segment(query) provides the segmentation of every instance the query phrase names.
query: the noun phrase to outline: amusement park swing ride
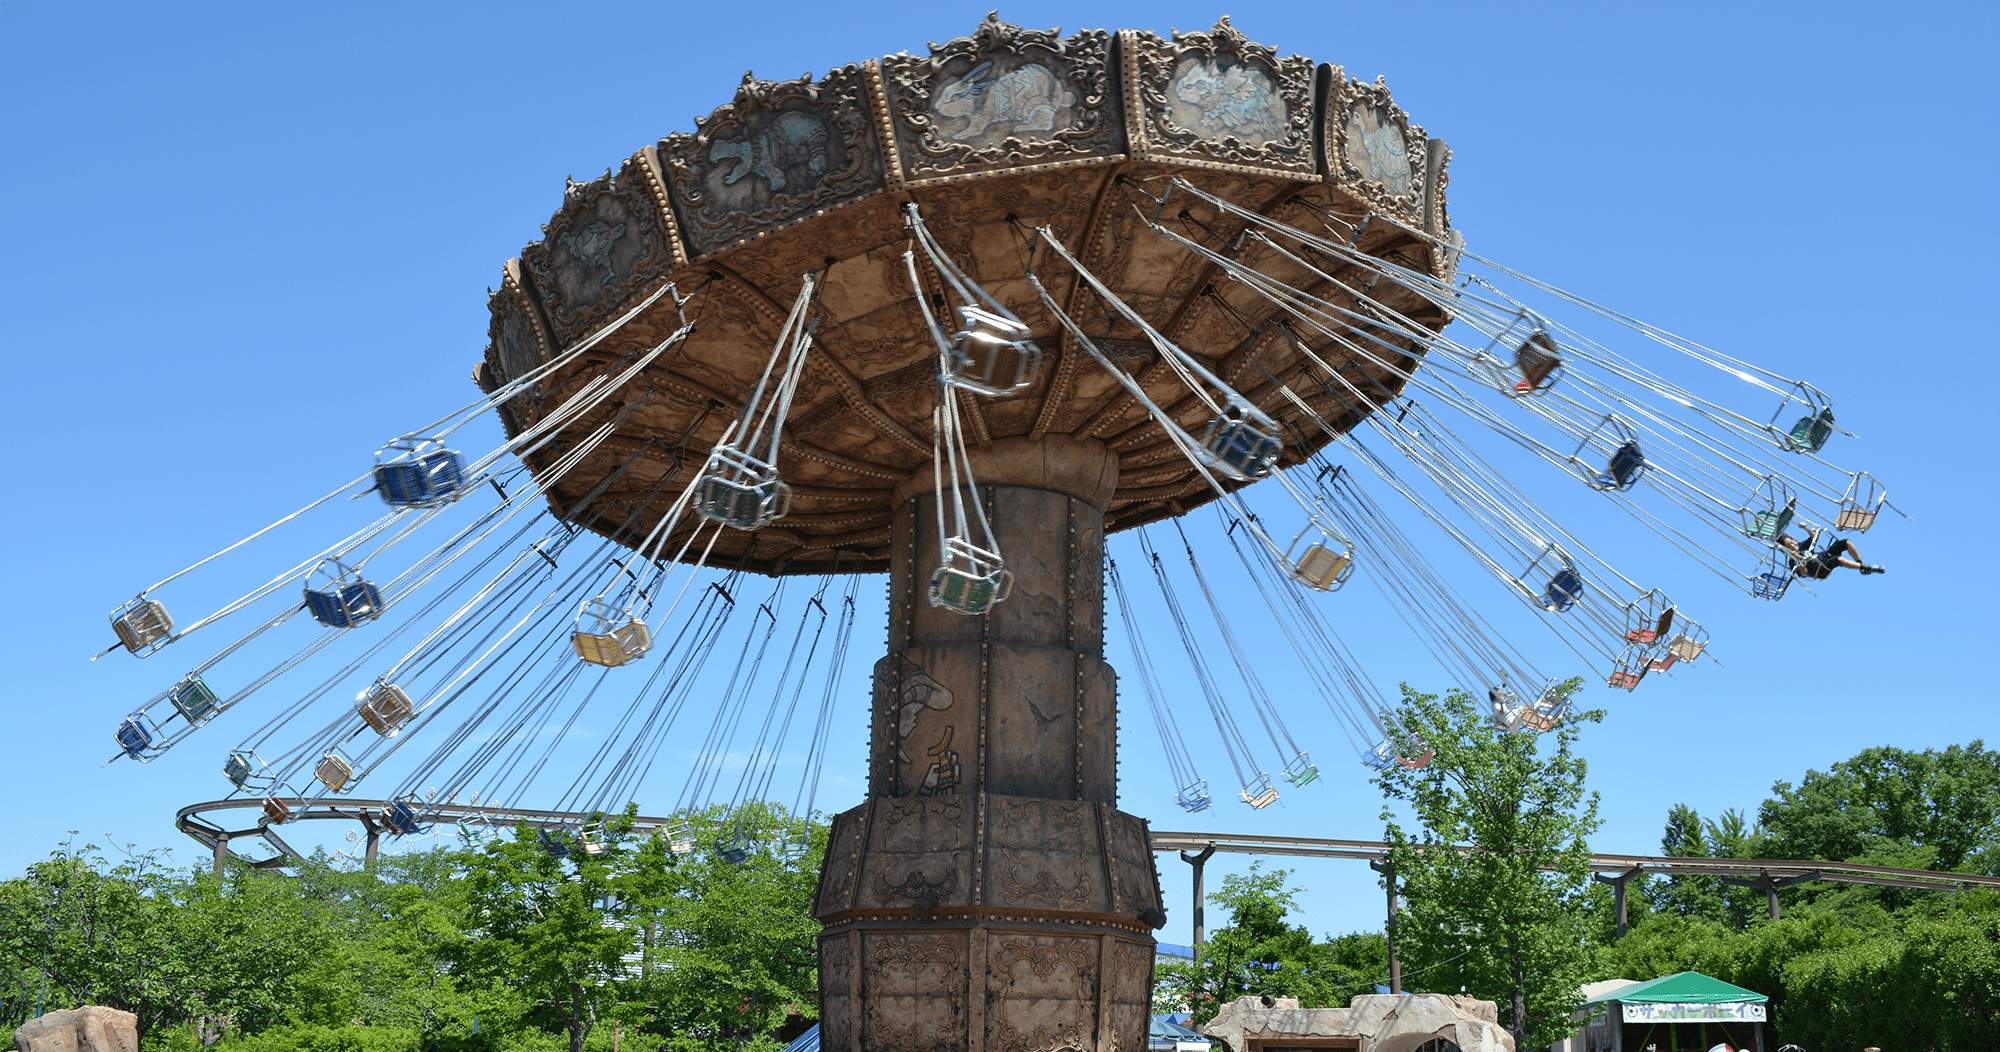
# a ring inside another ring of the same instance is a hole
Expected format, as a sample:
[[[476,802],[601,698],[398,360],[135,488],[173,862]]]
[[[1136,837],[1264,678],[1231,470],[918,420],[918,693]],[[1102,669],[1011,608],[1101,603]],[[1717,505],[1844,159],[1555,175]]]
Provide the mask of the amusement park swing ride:
[[[503,267],[475,401],[383,444],[370,470],[113,610],[114,648],[142,658],[223,640],[115,726],[116,756],[149,763],[215,722],[235,726],[221,774],[275,826],[371,784],[387,802],[370,824],[402,838],[450,831],[477,845],[499,834],[478,813],[527,801],[577,815],[615,814],[669,767],[685,778],[671,814],[779,796],[779,760],[805,757],[787,819],[704,828],[683,816],[661,831],[672,852],[802,859],[864,575],[888,575],[888,654],[875,664],[866,800],[834,818],[818,889],[823,1041],[834,1048],[882,1047],[896,1035],[961,1049],[1038,1032],[1083,1047],[1135,1047],[1149,1008],[1153,929],[1164,920],[1144,822],[1117,809],[1117,693],[1106,640],[1121,637],[1183,810],[1203,811],[1220,796],[1259,810],[1328,776],[1287,724],[1297,693],[1273,695],[1247,642],[1278,641],[1366,769],[1430,761],[1339,631],[1344,592],[1365,581],[1462,687],[1485,690],[1498,728],[1532,734],[1560,727],[1573,699],[1480,609],[1509,595],[1607,687],[1629,691],[1705,657],[1709,634],[1659,583],[1640,584],[1548,508],[1547,486],[1594,491],[1687,558],[1759,600],[1784,600],[1795,575],[1787,530],[1869,531],[1889,505],[1881,482],[1826,458],[1847,436],[1822,390],[1647,324],[1472,252],[1446,211],[1449,153],[1375,84],[1251,41],[1224,20],[1207,32],[1036,32],[990,18],[971,36],[782,83],[746,77],[731,102],[566,193],[544,236]],[[268,534],[296,534],[357,492],[381,500],[380,516],[186,622],[168,612],[174,584]],[[611,729],[554,790],[549,759],[587,707]],[[599,818],[537,835],[551,852],[609,850],[618,832]],[[1228,763],[1228,788],[1212,796],[1187,730],[1207,719]],[[505,428],[500,446],[474,454],[453,436],[489,413]],[[1416,520],[1492,580],[1439,569]],[[1540,463],[1503,474],[1485,448],[1498,442]],[[1181,527],[1198,509],[1224,540],[1197,544]],[[244,657],[290,646],[274,665],[244,669]]]

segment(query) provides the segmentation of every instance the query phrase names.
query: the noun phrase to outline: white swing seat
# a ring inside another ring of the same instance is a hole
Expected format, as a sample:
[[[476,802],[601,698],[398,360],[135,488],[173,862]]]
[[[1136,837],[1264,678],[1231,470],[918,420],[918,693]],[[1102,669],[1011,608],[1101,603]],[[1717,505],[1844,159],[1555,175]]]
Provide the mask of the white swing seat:
[[[961,614],[982,615],[1007,597],[1013,580],[1011,572],[1001,568],[984,573],[948,565],[938,567],[931,578],[929,596],[930,604]]]
[[[1668,641],[1667,651],[1670,656],[1679,661],[1691,662],[1700,657],[1707,645],[1706,641],[1698,641],[1685,634],[1677,634]]]
[[[1253,781],[1241,790],[1240,795],[1244,802],[1254,809],[1262,809],[1279,800],[1279,793],[1274,787],[1268,774],[1261,773]]]
[[[383,738],[396,736],[402,727],[413,715],[413,705],[407,693],[400,687],[378,681],[364,693],[357,703],[356,711],[366,723]]]
[[[1038,374],[1042,353],[1025,325],[979,308],[967,306],[958,309],[966,328],[952,335],[945,379],[949,384],[992,397],[1006,397],[1032,386]]]
[[[171,641],[174,624],[172,619],[160,602],[142,598],[135,598],[112,614],[112,626],[120,642],[128,652],[137,657],[143,657]]]
[[[666,836],[669,851],[675,854],[691,854],[695,846],[694,830],[687,821],[677,821],[669,824]]]
[[[328,750],[315,769],[315,776],[333,792],[340,793],[354,776],[354,763],[337,750]]]
[[[602,823],[589,823],[580,828],[579,837],[583,849],[587,854],[600,855],[606,853],[605,833]]]

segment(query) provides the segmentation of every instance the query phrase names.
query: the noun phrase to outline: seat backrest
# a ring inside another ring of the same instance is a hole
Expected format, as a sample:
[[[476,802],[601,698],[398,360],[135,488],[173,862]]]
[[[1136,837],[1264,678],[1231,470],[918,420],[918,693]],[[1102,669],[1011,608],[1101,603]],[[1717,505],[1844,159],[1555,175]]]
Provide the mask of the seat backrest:
[[[1877,515],[1877,511],[1856,507],[1847,507],[1840,510],[1836,516],[1835,529],[1844,532],[1866,532],[1871,526]]]

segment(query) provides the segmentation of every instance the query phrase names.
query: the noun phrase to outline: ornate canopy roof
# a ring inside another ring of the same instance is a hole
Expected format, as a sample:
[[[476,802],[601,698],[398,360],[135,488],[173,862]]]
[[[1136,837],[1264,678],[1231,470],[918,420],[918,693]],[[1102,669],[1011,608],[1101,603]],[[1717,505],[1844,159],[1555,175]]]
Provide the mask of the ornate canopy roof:
[[[971,35],[931,46],[927,56],[891,55],[784,82],[744,77],[733,100],[587,183],[571,182],[543,237],[505,265],[479,380],[487,389],[548,361],[671,281],[686,294],[696,333],[529,460],[539,473],[595,427],[624,413],[615,434],[556,482],[549,499],[564,518],[636,544],[679,486],[646,503],[677,464],[694,471],[755,384],[805,272],[825,269],[816,344],[785,426],[780,469],[795,493],[791,514],[757,533],[725,531],[709,562],[770,573],[881,569],[888,552],[892,490],[931,461],[935,355],[901,259],[908,238],[899,210],[912,201],[955,261],[1028,324],[1048,356],[1033,387],[1006,399],[964,397],[972,445],[1055,434],[1105,442],[1120,458],[1106,529],[1125,529],[1214,499],[1205,482],[1135,400],[1071,343],[1024,279],[1034,228],[1045,226],[1153,325],[1281,422],[1289,466],[1327,440],[1277,389],[1279,377],[1339,428],[1349,427],[1401,387],[1390,371],[1323,347],[1368,399],[1341,398],[1271,326],[1272,306],[1147,226],[1156,217],[1189,236],[1227,250],[1244,224],[1184,192],[1159,204],[1175,175],[1233,203],[1302,227],[1383,217],[1362,227],[1358,249],[1442,277],[1449,263],[1411,230],[1445,234],[1448,149],[1397,108],[1386,87],[1251,41],[1224,19],[1208,32],[1082,31],[1066,37],[989,18]],[[1034,266],[1051,291],[1189,429],[1199,435],[1207,414],[1133,327],[1110,322],[1095,299],[1043,251]],[[500,409],[512,436],[628,356],[658,344],[680,325],[670,297],[662,299],[580,359]],[[1326,283],[1253,243],[1237,246],[1248,263],[1333,302],[1350,302],[1370,275],[1337,268]],[[1415,295],[1377,288],[1374,297],[1435,328],[1447,319]]]

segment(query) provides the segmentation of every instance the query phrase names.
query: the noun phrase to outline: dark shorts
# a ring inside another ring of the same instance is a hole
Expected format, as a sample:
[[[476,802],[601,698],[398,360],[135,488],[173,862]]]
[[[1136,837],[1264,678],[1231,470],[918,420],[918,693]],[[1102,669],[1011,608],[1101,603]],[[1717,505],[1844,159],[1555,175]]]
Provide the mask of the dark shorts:
[[[1828,579],[1834,570],[1839,567],[1838,558],[1849,551],[1849,542],[1843,538],[1835,541],[1824,550],[1798,562],[1796,572],[1798,576],[1821,580]]]

